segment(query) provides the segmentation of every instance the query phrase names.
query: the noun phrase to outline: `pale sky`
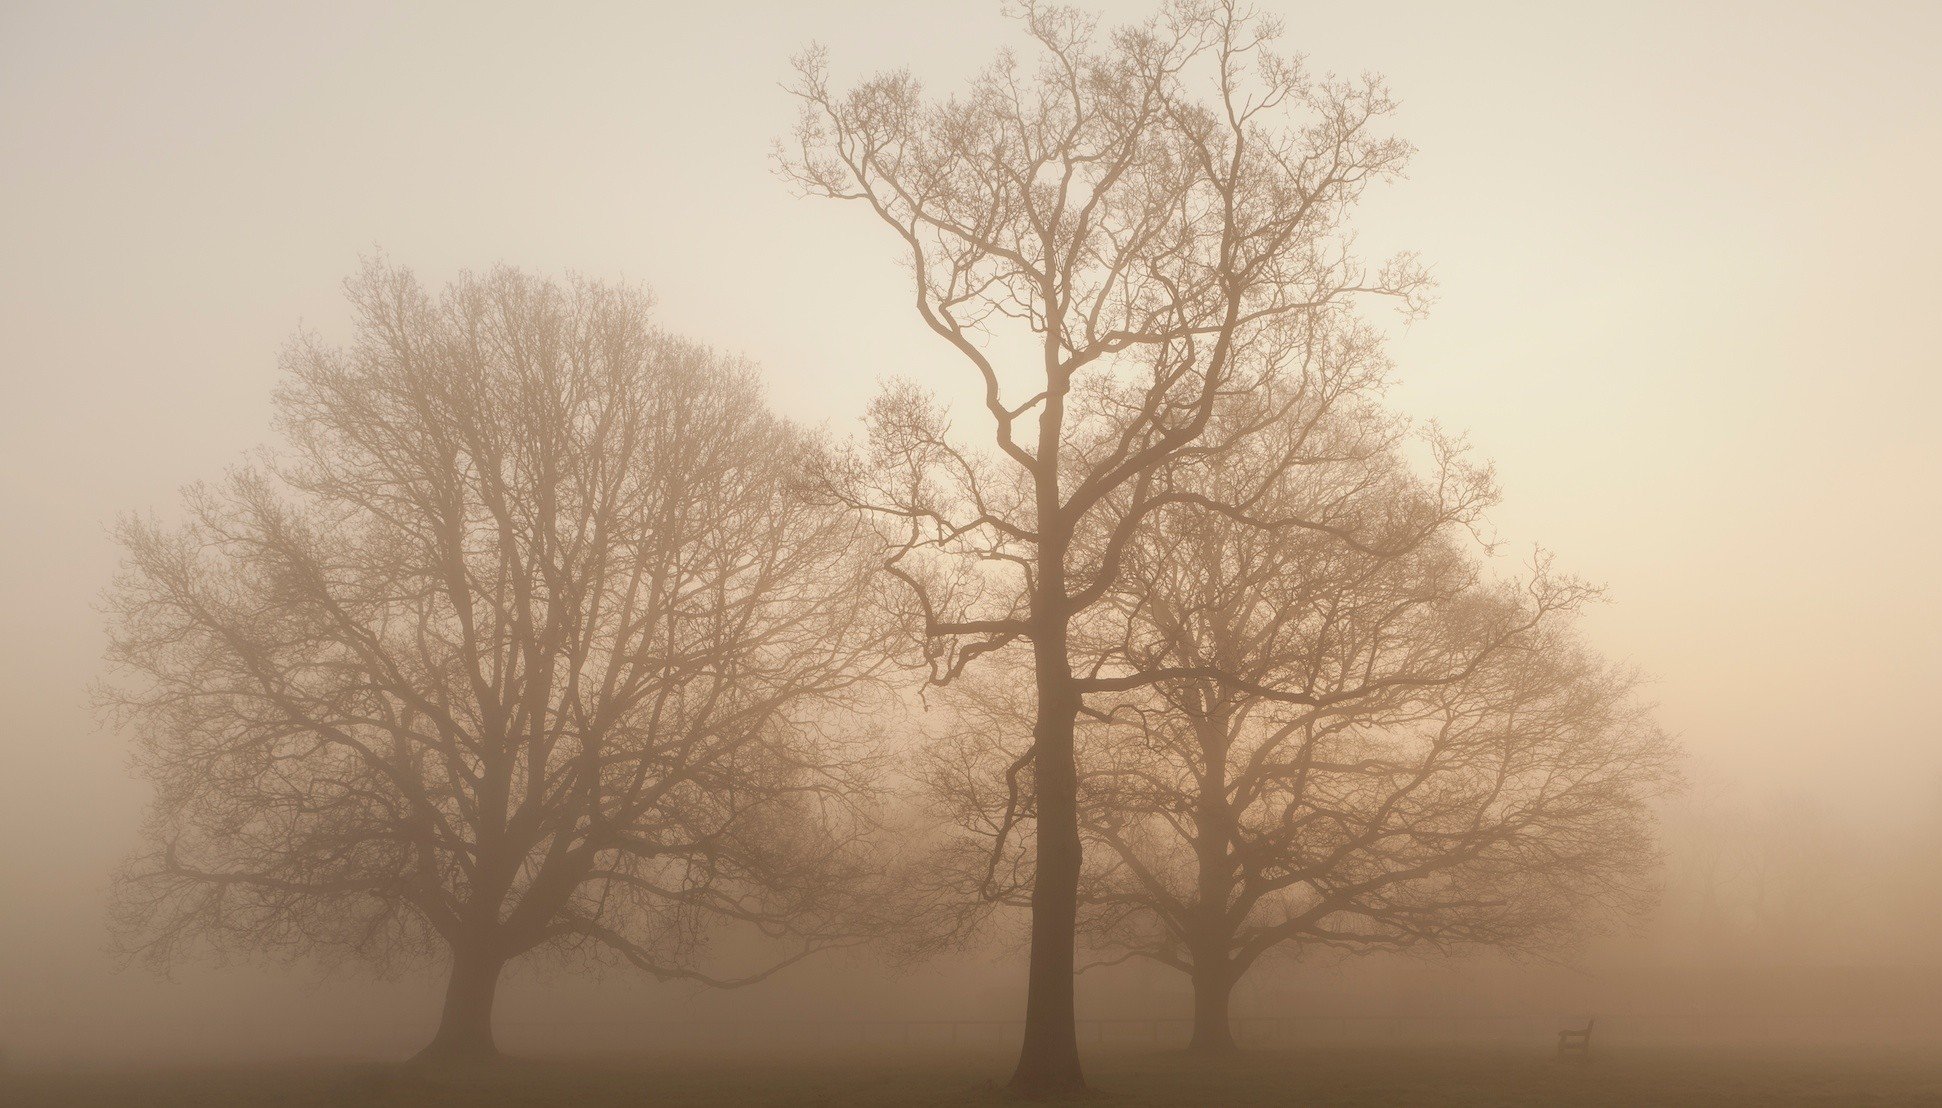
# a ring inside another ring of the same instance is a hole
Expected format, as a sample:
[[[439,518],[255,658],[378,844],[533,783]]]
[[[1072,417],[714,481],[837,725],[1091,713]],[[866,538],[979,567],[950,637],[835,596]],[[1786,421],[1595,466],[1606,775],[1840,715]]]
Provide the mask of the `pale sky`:
[[[103,641],[95,602],[116,564],[105,530],[120,511],[170,508],[179,485],[213,476],[265,441],[278,348],[298,325],[345,334],[339,283],[375,247],[433,280],[497,262],[647,283],[669,328],[758,360],[786,413],[846,431],[881,378],[959,373],[915,320],[890,241],[857,211],[793,197],[767,164],[794,111],[779,87],[792,51],[824,40],[840,79],[906,63],[934,89],[950,89],[1014,37],[989,3],[107,5],[0,2],[0,586],[0,988],[98,975],[106,879],[135,840],[145,790],[125,773],[125,748],[84,707]],[[1433,313],[1395,336],[1401,409],[1461,430],[1498,466],[1507,501],[1495,518],[1513,551],[1539,541],[1613,598],[1590,624],[1595,643],[1652,675],[1663,719],[1712,770],[1757,789],[1819,794],[1854,819],[1942,804],[1942,731],[1932,710],[1942,670],[1937,319],[1942,293],[1942,82],[1934,73],[1942,4],[1318,4],[1264,0],[1317,70],[1384,72],[1403,104],[1395,129],[1420,149],[1408,180],[1373,194],[1357,224],[1370,254],[1413,248],[1434,265],[1442,288]]]

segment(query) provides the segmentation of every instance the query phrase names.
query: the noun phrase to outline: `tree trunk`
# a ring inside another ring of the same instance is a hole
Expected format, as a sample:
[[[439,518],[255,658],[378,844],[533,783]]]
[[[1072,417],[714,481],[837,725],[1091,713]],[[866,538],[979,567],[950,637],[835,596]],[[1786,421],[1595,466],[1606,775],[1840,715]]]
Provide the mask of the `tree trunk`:
[[[497,1055],[492,1028],[493,1005],[504,960],[484,949],[458,948],[453,951],[453,961],[439,1027],[433,1041],[416,1056],[416,1060],[463,1061],[489,1059]]]
[[[1037,642],[1039,678],[1035,735],[1036,857],[1032,898],[1032,926],[1026,1023],[1021,1055],[1009,1087],[1015,1094],[1030,1098],[1071,1095],[1085,1090],[1078,1054],[1075,1018],[1075,935],[1081,851],[1077,812],[1077,778],[1073,740],[1079,699],[1071,684],[1062,634],[1046,635]]]
[[[1218,690],[1210,686],[1202,691],[1209,708],[1197,724],[1197,739],[1205,760],[1205,769],[1197,787],[1194,846],[1197,864],[1197,899],[1191,951],[1194,998],[1194,1026],[1189,1051],[1215,1055],[1236,1049],[1229,1022],[1229,1000],[1237,974],[1229,958],[1233,935],[1229,914],[1235,883],[1235,818],[1229,802],[1227,784],[1232,711]]]
[[[1194,1004],[1193,1029],[1188,1051],[1199,1054],[1225,1054],[1237,1050],[1229,1022],[1229,1004],[1234,980],[1223,959],[1220,964],[1204,966],[1196,964],[1193,972]]]

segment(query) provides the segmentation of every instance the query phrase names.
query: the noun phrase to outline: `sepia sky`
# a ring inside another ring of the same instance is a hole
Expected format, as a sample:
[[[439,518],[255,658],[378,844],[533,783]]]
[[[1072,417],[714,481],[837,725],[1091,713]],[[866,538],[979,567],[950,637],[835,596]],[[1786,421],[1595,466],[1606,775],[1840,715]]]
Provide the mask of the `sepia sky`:
[[[952,89],[1012,36],[993,3],[112,5],[0,2],[0,704],[0,996],[29,975],[97,973],[106,880],[135,839],[144,790],[126,775],[124,746],[85,707],[103,641],[96,601],[116,564],[106,528],[120,511],[170,508],[181,484],[214,476],[264,442],[279,347],[299,325],[345,334],[339,283],[374,248],[436,280],[497,262],[647,283],[666,326],[762,363],[773,400],[793,417],[847,431],[881,378],[958,373],[914,317],[891,243],[857,211],[794,198],[769,169],[769,143],[788,129],[787,57],[813,38],[828,43],[838,80],[905,63],[934,89]],[[1495,518],[1509,553],[1541,541],[1570,570],[1610,587],[1593,640],[1650,675],[1663,718],[1711,773],[1760,790],[1810,795],[1856,820],[1942,805],[1941,435],[1936,306],[1942,299],[1942,85],[1933,72],[1942,8],[1930,3],[1324,4],[1264,0],[1317,70],[1384,72],[1403,104],[1395,130],[1420,148],[1408,181],[1374,192],[1357,223],[1367,252],[1421,251],[1441,282],[1435,310],[1394,335],[1400,409],[1463,431],[1497,467],[1508,499]]]

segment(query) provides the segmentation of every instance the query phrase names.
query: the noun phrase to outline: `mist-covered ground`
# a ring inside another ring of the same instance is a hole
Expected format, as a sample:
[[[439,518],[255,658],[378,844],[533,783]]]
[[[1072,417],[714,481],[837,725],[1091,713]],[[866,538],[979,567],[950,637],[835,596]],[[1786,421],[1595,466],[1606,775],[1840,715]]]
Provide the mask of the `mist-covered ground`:
[[[1899,1105],[1942,1104],[1942,1053],[1905,1047],[1808,1049],[1632,1048],[1608,1050],[1586,1063],[1558,1059],[1542,1049],[1359,1047],[1251,1051],[1217,1063],[1174,1052],[1115,1046],[1090,1052],[1094,1104],[1347,1105]],[[0,1093],[10,1105],[610,1105],[631,1104],[824,1105],[999,1104],[1016,1102],[1001,1086],[1006,1059],[995,1051],[889,1051],[801,1053],[756,1059],[718,1055],[511,1061],[484,1068],[426,1072],[388,1063],[313,1063],[202,1069],[39,1069],[0,1076]]]
[[[1317,73],[1382,71],[1402,100],[1396,131],[1419,150],[1408,181],[1372,197],[1359,226],[1372,256],[1420,249],[1440,285],[1430,316],[1375,320],[1399,372],[1383,403],[1469,436],[1507,496],[1489,532],[1511,553],[1539,545],[1610,593],[1586,619],[1587,643],[1646,676],[1656,719],[1687,751],[1686,788],[1657,809],[1652,910],[1543,958],[1346,955],[1304,949],[1248,975],[1233,1002],[1244,1053],[1218,1066],[1186,1057],[1187,978],[1141,961],[1088,972],[1078,986],[1081,1045],[1097,1104],[1942,1104],[1942,731],[1931,701],[1942,666],[1942,513],[1929,511],[1942,465],[1933,304],[1940,295],[1942,92],[1925,45],[1942,38],[1942,4],[1694,5],[1658,0],[1595,13],[1523,4],[1306,5],[1262,0]],[[901,66],[942,96],[988,63],[1011,31],[1001,3],[686,6],[63,4],[0,3],[0,362],[10,390],[0,420],[0,589],[9,618],[0,661],[0,1105],[1001,1104],[1017,1052],[1026,976],[1019,919],[991,945],[906,966],[877,946],[828,952],[746,990],[710,990],[605,963],[514,965],[497,996],[502,1062],[460,1070],[407,1067],[437,1026],[446,960],[419,950],[375,965],[271,949],[150,969],[109,935],[113,875],[140,850],[154,782],[130,770],[139,731],[98,712],[106,590],[121,558],[112,520],[170,510],[182,484],[214,478],[269,442],[281,347],[299,326],[335,343],[351,333],[338,279],[378,247],[439,283],[499,261],[648,285],[656,323],[752,362],[774,409],[837,438],[855,432],[881,381],[909,376],[977,415],[958,357],[913,315],[898,252],[774,178],[769,144],[790,134],[789,57],[827,41],[841,80]],[[1558,1026],[1599,1014],[1587,1065],[1553,1056]],[[726,935],[707,948],[724,965],[765,952]],[[1113,20],[1160,4],[1079,2]]]

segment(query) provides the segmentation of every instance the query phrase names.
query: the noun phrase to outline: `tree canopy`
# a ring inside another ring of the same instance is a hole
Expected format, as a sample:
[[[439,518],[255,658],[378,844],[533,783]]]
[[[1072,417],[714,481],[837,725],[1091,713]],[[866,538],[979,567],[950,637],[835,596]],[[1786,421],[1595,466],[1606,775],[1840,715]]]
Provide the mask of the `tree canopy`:
[[[130,519],[119,528],[127,563],[112,596],[112,660],[123,675],[103,695],[134,727],[141,769],[157,788],[145,850],[120,881],[119,933],[129,949],[165,961],[188,939],[297,953],[323,949],[384,962],[444,946],[454,965],[437,1051],[489,1052],[492,988],[505,962],[537,949],[625,960],[655,975],[731,984],[854,934],[853,880],[863,876],[870,736],[850,714],[885,663],[871,601],[873,574],[853,518],[800,494],[815,443],[765,409],[749,369],[653,328],[644,295],[623,287],[545,280],[507,269],[464,278],[434,297],[407,272],[375,263],[346,285],[358,326],[345,347],[302,334],[287,349],[276,413],[288,449],[185,495],[180,525]],[[778,941],[773,960],[720,975],[701,955],[712,925],[747,926]]]

